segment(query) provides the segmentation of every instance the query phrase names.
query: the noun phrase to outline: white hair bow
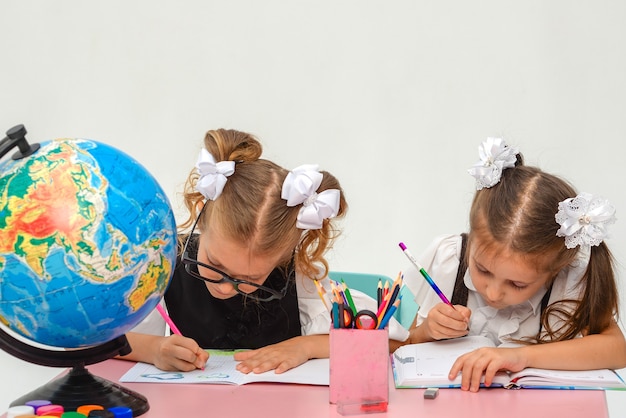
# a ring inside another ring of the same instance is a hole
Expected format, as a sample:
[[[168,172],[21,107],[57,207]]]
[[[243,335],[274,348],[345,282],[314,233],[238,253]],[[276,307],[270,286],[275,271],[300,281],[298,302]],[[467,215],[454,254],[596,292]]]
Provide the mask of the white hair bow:
[[[329,189],[319,193],[316,192],[321,183],[323,176],[318,170],[318,165],[303,165],[290,171],[284,181],[281,194],[282,199],[287,200],[287,206],[291,207],[302,204],[298,214],[296,226],[302,229],[320,229],[324,219],[332,218],[337,215],[339,209],[340,193],[339,189]]]
[[[494,138],[490,137],[479,146],[479,154],[480,160],[467,171],[476,178],[476,188],[479,190],[492,187],[500,181],[503,169],[514,167],[518,150],[515,148],[507,146],[501,138]]]
[[[216,164],[214,157],[204,148],[202,148],[196,164],[197,171],[200,176],[195,186],[196,190],[202,194],[206,199],[215,200],[222,192],[228,176],[234,173],[235,161],[221,161]]]
[[[599,245],[608,235],[607,226],[615,222],[615,207],[607,200],[599,197],[595,197],[588,193],[581,193],[574,198],[569,198],[559,203],[559,209],[555,217],[556,220],[561,226],[556,235],[560,237],[565,237],[565,243],[568,248],[573,248],[579,245],[582,247],[595,246]]]

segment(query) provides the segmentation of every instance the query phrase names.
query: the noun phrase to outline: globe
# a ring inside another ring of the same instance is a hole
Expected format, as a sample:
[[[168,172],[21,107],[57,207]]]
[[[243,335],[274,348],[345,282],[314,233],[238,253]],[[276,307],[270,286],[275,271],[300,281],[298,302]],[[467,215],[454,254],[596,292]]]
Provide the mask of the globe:
[[[176,229],[174,216],[168,198],[152,175],[132,157],[108,145],[87,139],[57,139],[39,143],[40,147],[26,158],[8,160],[0,164],[0,320],[4,326],[29,340],[52,347],[77,348],[104,343],[124,334],[145,318],[160,300],[168,284],[176,259]]]
[[[22,124],[7,130],[7,136],[0,141],[0,159],[13,148],[19,148],[10,158],[0,162],[0,349],[25,361],[46,366],[71,367],[69,372],[18,398],[11,405],[22,405],[31,400],[46,399],[71,411],[84,404],[96,404],[106,408],[123,405],[131,409],[133,416],[139,416],[149,409],[148,400],[141,394],[90,373],[84,366],[131,352],[125,333],[142,321],[160,301],[169,283],[176,259],[177,241],[175,219],[168,198],[152,175],[132,157],[110,146],[93,140],[70,138],[53,140],[30,145],[25,137],[27,131]]]

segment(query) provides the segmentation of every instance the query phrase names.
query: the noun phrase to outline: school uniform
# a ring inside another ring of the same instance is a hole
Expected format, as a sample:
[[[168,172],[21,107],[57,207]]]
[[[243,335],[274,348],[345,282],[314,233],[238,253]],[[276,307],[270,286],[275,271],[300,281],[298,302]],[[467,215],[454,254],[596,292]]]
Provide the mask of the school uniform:
[[[250,349],[258,348],[301,335],[301,328],[295,282],[287,277],[293,277],[293,269],[285,274],[279,269],[274,269],[265,281],[264,286],[280,292],[288,281],[286,293],[283,298],[264,302],[252,300],[240,294],[227,299],[220,299],[212,296],[206,286],[205,282],[190,275],[183,264],[179,262],[164,297],[165,304],[171,318],[183,335],[194,339],[202,348],[225,349],[245,348]],[[195,247],[190,254],[192,258],[196,257]],[[190,266],[197,272],[197,265]]]
[[[469,327],[469,335],[482,335],[488,337],[497,345],[535,335],[540,328],[540,318],[542,310],[542,299],[544,307],[556,301],[568,299],[580,300],[585,286],[580,280],[586,270],[590,254],[589,250],[579,249],[577,259],[559,272],[550,289],[542,288],[526,302],[503,309],[489,307],[474,286],[468,268],[460,278],[467,289],[467,300],[465,304],[472,312]],[[454,302],[455,283],[461,262],[462,235],[443,235],[436,238],[417,259],[445,295]],[[420,325],[425,319],[433,306],[442,301],[412,264],[404,272],[404,282],[413,293],[419,306],[416,325]],[[557,318],[551,318],[552,329],[558,329]]]
[[[331,326],[330,314],[318,294],[314,281],[298,272],[287,272],[290,282],[284,298],[267,302],[256,302],[239,294],[227,299],[214,298],[207,289],[204,281],[195,278],[187,273],[183,264],[178,260],[174,273],[164,297],[165,305],[171,318],[183,335],[194,339],[203,348],[231,349],[242,348],[257,348],[283,341],[299,335],[328,334]],[[165,322],[155,310],[131,331],[157,335],[165,335]],[[376,312],[378,302],[356,289],[351,289],[351,294],[358,309],[368,309]],[[279,269],[275,269],[265,281],[263,285],[279,291],[285,286],[285,276]],[[393,317],[389,324],[389,335],[391,339],[405,341],[409,334]],[[319,281],[329,293],[331,288],[329,279],[325,278]],[[196,258],[197,245],[190,243],[190,258]]]

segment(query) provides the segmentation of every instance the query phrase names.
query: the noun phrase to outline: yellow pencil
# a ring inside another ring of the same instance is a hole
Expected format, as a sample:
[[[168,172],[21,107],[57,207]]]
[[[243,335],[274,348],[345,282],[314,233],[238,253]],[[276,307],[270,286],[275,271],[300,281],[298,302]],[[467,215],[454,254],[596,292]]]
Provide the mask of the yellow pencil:
[[[326,301],[325,296],[325,290],[319,282],[319,281],[315,279],[314,282],[316,286],[318,294],[320,298],[324,304],[328,312],[329,311],[330,313],[330,309]]]

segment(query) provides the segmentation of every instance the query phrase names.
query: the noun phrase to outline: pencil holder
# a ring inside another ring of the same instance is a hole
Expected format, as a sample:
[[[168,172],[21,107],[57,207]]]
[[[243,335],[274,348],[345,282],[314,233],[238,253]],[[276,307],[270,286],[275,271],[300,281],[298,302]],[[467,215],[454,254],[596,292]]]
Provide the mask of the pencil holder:
[[[343,415],[374,413],[387,411],[389,392],[389,342],[387,329],[374,330],[360,329],[332,329],[330,331],[330,379],[329,383],[330,403],[336,404],[338,412]]]

